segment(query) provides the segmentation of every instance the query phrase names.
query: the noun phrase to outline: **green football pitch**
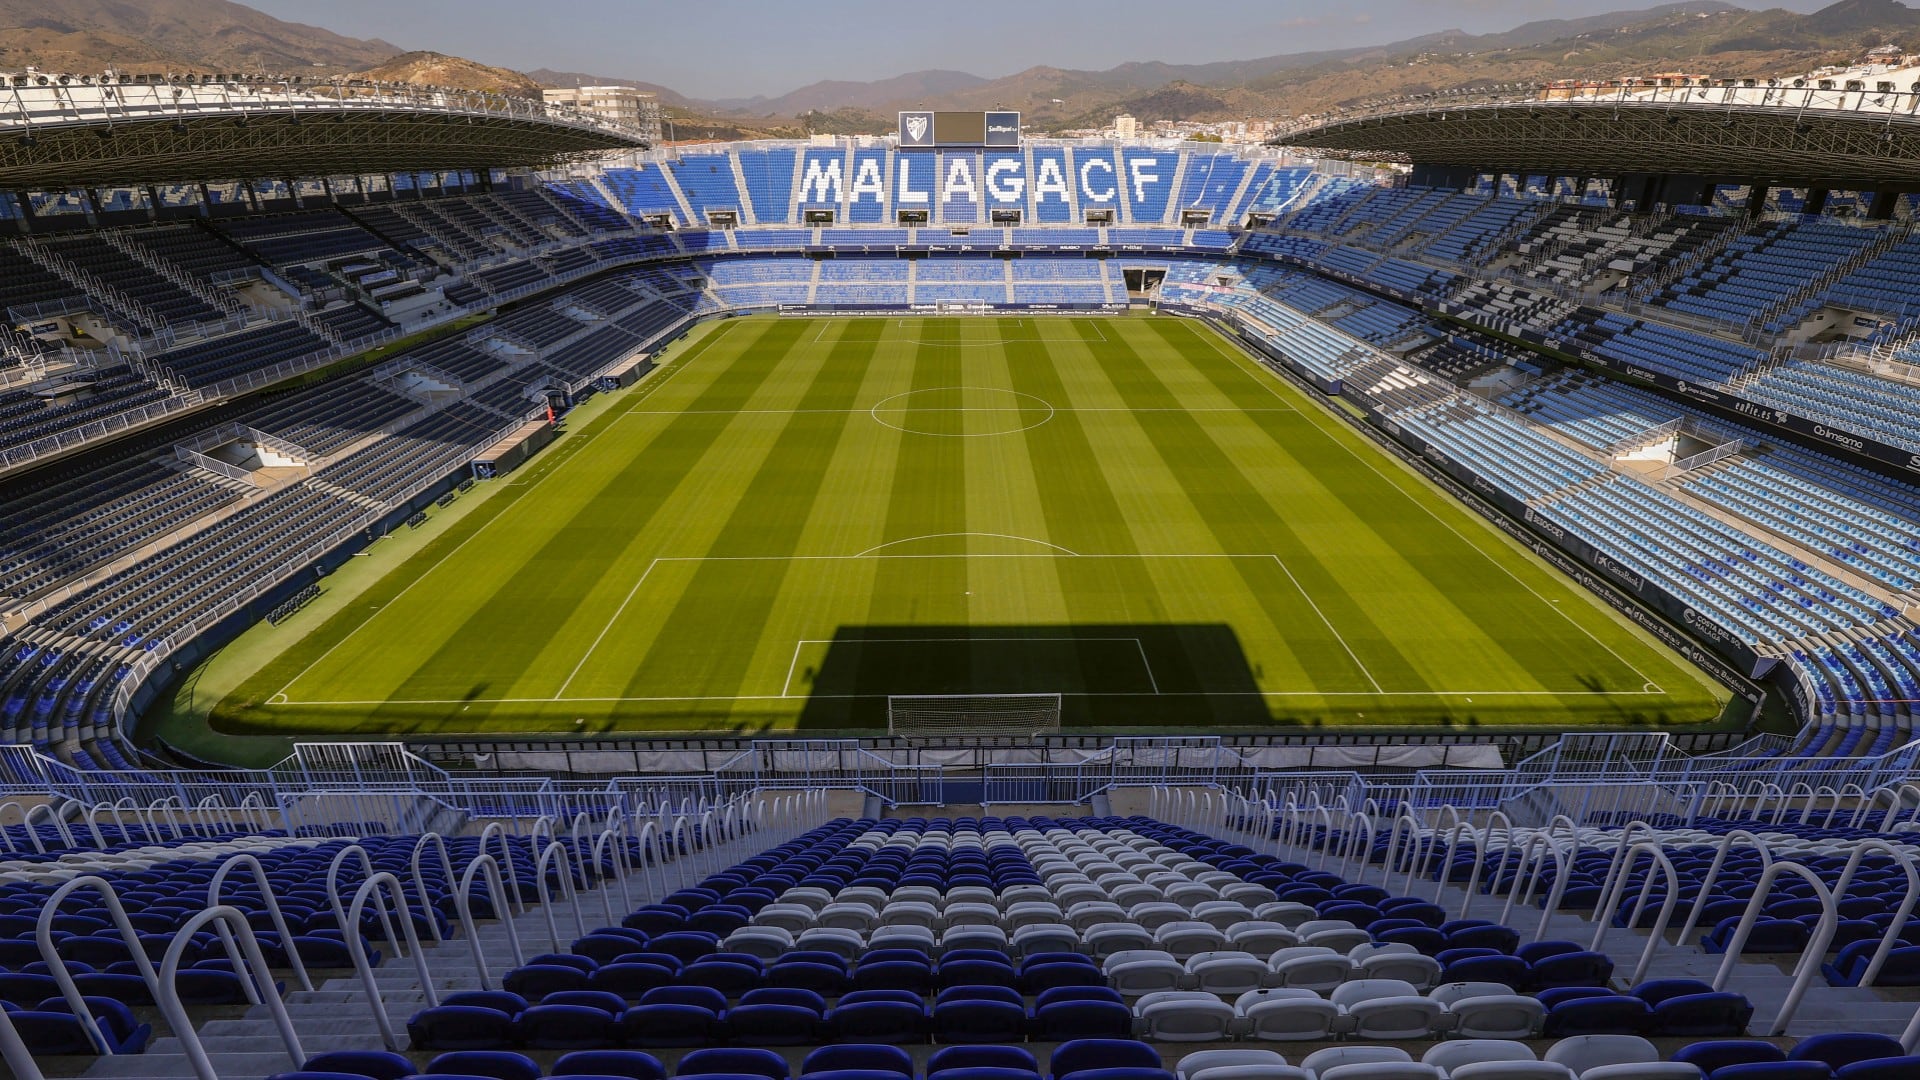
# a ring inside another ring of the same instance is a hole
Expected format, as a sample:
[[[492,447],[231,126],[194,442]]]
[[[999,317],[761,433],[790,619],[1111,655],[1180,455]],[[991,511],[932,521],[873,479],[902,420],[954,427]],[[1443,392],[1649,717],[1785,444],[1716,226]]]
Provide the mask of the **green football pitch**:
[[[262,630],[271,653],[211,710],[215,729],[235,733],[424,734],[613,731],[832,731],[885,726],[888,694],[1061,693],[1065,723],[1111,729],[1472,726],[1613,727],[1711,723],[1727,693],[1203,326],[1170,318],[764,319],[727,322],[681,348],[664,369],[603,405],[597,414],[333,613]]]

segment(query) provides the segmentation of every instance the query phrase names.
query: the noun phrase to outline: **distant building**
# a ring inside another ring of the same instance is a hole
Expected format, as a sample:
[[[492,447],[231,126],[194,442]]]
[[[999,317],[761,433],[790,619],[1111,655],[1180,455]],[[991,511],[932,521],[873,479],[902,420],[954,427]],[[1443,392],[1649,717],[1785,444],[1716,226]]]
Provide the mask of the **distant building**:
[[[1130,114],[1121,114],[1115,117],[1113,126],[1115,137],[1122,139],[1129,139],[1137,137],[1139,130],[1138,120]]]
[[[542,90],[544,100],[550,103],[575,107],[608,121],[644,130],[654,139],[658,138],[660,114],[659,103],[655,94],[627,86],[588,86]]]

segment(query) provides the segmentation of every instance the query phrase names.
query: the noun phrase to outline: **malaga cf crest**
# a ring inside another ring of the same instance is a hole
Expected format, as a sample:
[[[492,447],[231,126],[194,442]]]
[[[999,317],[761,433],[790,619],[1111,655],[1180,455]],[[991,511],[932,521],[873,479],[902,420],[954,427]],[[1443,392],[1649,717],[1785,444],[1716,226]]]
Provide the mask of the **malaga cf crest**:
[[[900,146],[932,146],[934,131],[932,114],[928,112],[902,112],[900,116]]]

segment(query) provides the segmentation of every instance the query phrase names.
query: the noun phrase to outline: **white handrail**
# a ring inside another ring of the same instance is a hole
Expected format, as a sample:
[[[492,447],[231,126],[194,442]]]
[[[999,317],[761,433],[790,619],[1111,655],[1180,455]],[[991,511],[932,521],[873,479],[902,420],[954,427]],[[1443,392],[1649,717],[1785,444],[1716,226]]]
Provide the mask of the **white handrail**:
[[[422,869],[422,855],[430,840],[436,848],[442,865],[444,880],[451,884],[455,876],[450,856],[443,837],[437,832],[428,832],[421,835],[415,844],[410,859],[411,879],[420,902],[427,915],[431,940],[438,942],[445,940],[438,919],[433,917],[435,907],[431,904]]]
[[[1837,906],[1833,894],[1814,871],[1799,863],[1784,861],[1774,863],[1765,870],[1756,884],[1755,893],[1728,943],[1720,966],[1712,982],[1715,992],[1724,989],[1768,898],[1772,885],[1780,874],[1790,872],[1810,883],[1824,909],[1811,940],[1795,969],[1792,987],[1767,1033],[1770,1037],[1782,1035],[1804,996],[1837,930],[1838,922]]]
[[[340,931],[350,942],[358,940],[360,934],[358,921],[348,922],[348,910],[342,900],[338,885],[338,876],[341,865],[350,856],[357,853],[362,870],[369,880],[377,873],[368,852],[359,843],[351,843],[342,848],[330,862],[325,878],[325,884],[330,905]],[[399,938],[396,934],[389,912],[383,906],[379,911],[386,940],[390,948],[399,950]],[[411,928],[411,915],[406,906],[403,895],[399,905],[403,923]]]
[[[709,809],[702,812],[696,842],[700,845],[701,855],[699,863],[702,876],[714,873],[721,869],[720,861],[723,857],[715,833],[716,824],[713,810]]]
[[[1665,933],[1679,899],[1679,875],[1658,839],[1650,839],[1635,843],[1626,852],[1625,861],[1628,866],[1641,854],[1647,854],[1663,874],[1666,892],[1660,911],[1632,976],[1628,981],[1629,985],[1639,985],[1657,948],[1664,944]],[[1591,951],[1599,951],[1600,938],[1616,910],[1627,883],[1628,875],[1624,873],[1613,879],[1611,890],[1603,894],[1601,904],[1595,911],[1597,931]],[[1629,928],[1637,927],[1655,880],[1650,875],[1641,885],[1633,910],[1627,922]]]
[[[79,1024],[100,1053],[110,1055],[117,1053],[98,1025],[70,973],[65,958],[60,955],[52,939],[51,925],[66,897],[85,887],[100,894],[107,906],[113,922],[151,995],[158,1001],[163,996],[156,972],[112,885],[102,877],[85,875],[66,882],[53,892],[43,904],[36,925],[36,944],[44,962]]]
[[[251,870],[256,883],[259,887],[270,918],[301,989],[309,991],[313,989],[308,973],[264,868],[256,856],[245,851],[230,856],[216,871],[208,886],[208,905],[210,909],[220,907],[221,891],[227,876],[235,866],[245,866]]]
[[[1389,833],[1387,848],[1383,854],[1382,885],[1391,890],[1391,880],[1400,860],[1407,858],[1411,848],[1416,855],[1419,836],[1422,826],[1409,810],[1403,806]],[[1403,841],[1408,846],[1403,849]]]
[[[459,878],[455,901],[457,914],[468,939],[481,989],[491,989],[492,985],[483,954],[483,949],[471,910],[471,890],[476,874],[484,872],[496,920],[505,927],[515,967],[524,966],[526,962],[516,926],[507,903],[498,863],[491,855],[481,851],[471,860]]]
[[[512,847],[503,825],[496,820],[486,825],[481,835],[479,849],[485,852],[489,837],[497,837],[502,854],[501,863],[504,868],[505,877],[513,883],[509,896],[515,914],[524,915],[526,909],[519,885]],[[537,818],[535,828],[539,828]]]
[[[1920,785],[1910,784],[1902,784],[1896,789],[1894,799],[1876,832],[1885,833],[1890,832],[1904,805],[1910,791],[1916,800],[1916,815],[1920,815]]]
[[[46,850],[35,826],[35,814],[44,812],[62,838],[65,846],[70,849],[77,846],[72,833],[63,818],[55,811],[50,803],[41,803],[27,809],[23,822],[29,839],[34,845],[37,853],[46,854]]]
[[[1878,851],[1894,859],[1900,866],[1907,880],[1907,890],[1901,906],[1897,909],[1857,986],[1873,986],[1888,955],[1894,947],[1916,904],[1920,904],[1920,878],[1911,849],[1876,838],[1865,838],[1857,843],[1833,889],[1836,919],[1839,904],[1852,882],[1859,865],[1869,851]]]
[[[642,859],[642,867],[648,890],[652,894],[650,901],[655,902],[664,897],[668,891],[664,886],[664,868],[660,866],[661,859],[657,849],[659,831],[654,821],[648,820],[642,825],[639,835]]]
[[[563,895],[570,902],[579,938],[587,935],[572,878],[572,861],[566,851],[564,843],[558,840],[550,840],[536,861],[535,878],[542,909],[555,953],[564,952],[547,883],[547,870],[550,859],[557,855],[563,865],[564,872],[561,877]]]
[[[618,839],[615,828],[610,827],[597,834],[591,849],[590,858],[596,870],[601,876],[600,892],[603,900],[603,909],[610,926],[618,921],[613,909],[611,884],[606,880],[609,874],[618,881],[628,911],[632,908],[626,877],[629,870],[626,864],[626,849],[623,841]],[[609,862],[613,865],[611,872],[605,868]]]
[[[1635,837],[1643,831],[1651,836],[1657,836],[1657,832],[1650,823],[1637,818],[1622,827],[1617,844],[1602,885],[1601,894],[1603,898],[1613,892],[1615,879],[1626,875],[1625,862],[1628,850],[1635,842]],[[1596,909],[1596,925],[1592,943],[1589,947],[1590,951],[1598,951],[1611,913],[1603,914]]]
[[[1683,944],[1689,942],[1701,918],[1706,899],[1715,884],[1725,862],[1736,842],[1743,842],[1757,849],[1761,855],[1763,872],[1775,862],[1769,842],[1744,828],[1730,831],[1722,837],[1719,847],[1707,873],[1697,887],[1697,899],[1680,933],[1678,941]]]
[[[174,813],[174,804],[178,801],[177,797],[170,796],[153,801],[150,807],[150,814],[156,821],[163,810],[173,832],[173,839],[177,840],[183,838],[185,831],[178,815]]]
[[[135,822],[139,824],[149,843],[158,843],[160,838],[150,819],[144,816],[141,806],[133,796],[127,795],[113,804],[116,822],[122,823],[123,838],[125,834],[125,824],[119,813],[124,809],[132,812]]]
[[[272,969],[266,962],[252,928],[238,909],[228,906],[216,906],[194,914],[176,933],[166,952],[158,977],[163,991],[154,996],[189,1063],[199,1080],[221,1080],[175,987],[179,967],[194,932],[208,923],[214,923],[237,968],[243,968],[248,987],[258,986],[295,1070],[305,1063],[305,1054],[293,1023],[276,989]]]
[[[89,806],[84,816],[85,822],[97,848],[104,849],[107,845],[104,836],[97,822],[97,816],[107,807],[103,802]],[[11,842],[9,838],[8,845],[11,850]],[[4,804],[0,804],[0,809],[4,809]],[[125,836],[123,827],[121,835]]]
[[[691,853],[683,849],[683,835],[690,827],[685,812],[676,817],[669,837],[676,888],[688,888],[688,863],[690,859],[685,857]]]
[[[1546,858],[1538,854],[1543,847],[1553,860],[1556,874],[1533,939],[1536,943],[1543,939],[1548,924],[1564,893],[1569,875],[1569,859],[1550,832],[1538,831],[1529,835],[1522,846],[1520,858],[1499,919],[1499,924],[1512,926],[1511,915],[1524,877],[1526,886],[1524,902],[1531,903]]]
[[[9,830],[11,826],[7,825],[4,820],[0,820],[0,841],[4,842],[9,853],[17,853],[19,849],[14,843]],[[25,808],[18,801],[8,800],[0,803],[0,819],[4,818],[6,810],[10,807],[20,813],[24,822]]]
[[[589,845],[584,842],[584,830],[590,830],[593,823],[588,812],[584,809],[577,812],[570,825],[569,834],[572,843],[570,860],[573,872],[577,875],[577,884],[580,889],[590,888],[591,884],[588,878],[588,868],[583,861]]]
[[[5,1010],[0,1010],[0,1063],[4,1063],[15,1080],[46,1080],[38,1064]]]
[[[384,1044],[390,1050],[398,1051],[400,1047],[375,976],[357,928],[360,915],[370,898],[376,901],[384,921],[387,915],[389,899],[405,910],[405,893],[400,881],[391,872],[372,873],[357,889],[349,911],[355,927],[344,934],[348,949]],[[439,996],[410,918],[402,918],[400,924],[408,943],[411,960],[427,1007],[437,1007]],[[398,952],[398,941],[389,942]]]
[[[1344,879],[1347,875],[1347,869],[1349,860],[1360,845],[1360,837],[1364,835],[1366,847],[1361,857],[1359,875],[1363,876],[1371,850],[1374,832],[1372,816],[1362,811],[1349,817],[1348,826],[1342,839],[1342,851],[1336,874]]]
[[[1501,828],[1497,835],[1501,837],[1503,855],[1513,836],[1513,828],[1510,818],[1503,811],[1495,810],[1489,814],[1485,828],[1479,834],[1474,847],[1474,863],[1457,918],[1467,918],[1483,874],[1487,853],[1491,846],[1495,832],[1496,818]]]

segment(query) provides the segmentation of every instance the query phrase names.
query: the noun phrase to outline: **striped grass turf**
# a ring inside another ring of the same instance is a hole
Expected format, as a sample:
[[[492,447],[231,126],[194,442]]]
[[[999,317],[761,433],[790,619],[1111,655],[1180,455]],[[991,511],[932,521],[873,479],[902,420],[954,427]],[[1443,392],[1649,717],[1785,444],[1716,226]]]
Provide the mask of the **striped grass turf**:
[[[1201,326],[1163,318],[809,320],[758,318],[720,327],[541,461],[338,613],[296,637],[213,710],[215,728],[231,732],[400,733],[833,730],[884,725],[888,693],[1062,692],[1067,723],[1108,728],[1485,725],[1612,727],[1703,723],[1717,718],[1726,693]]]

